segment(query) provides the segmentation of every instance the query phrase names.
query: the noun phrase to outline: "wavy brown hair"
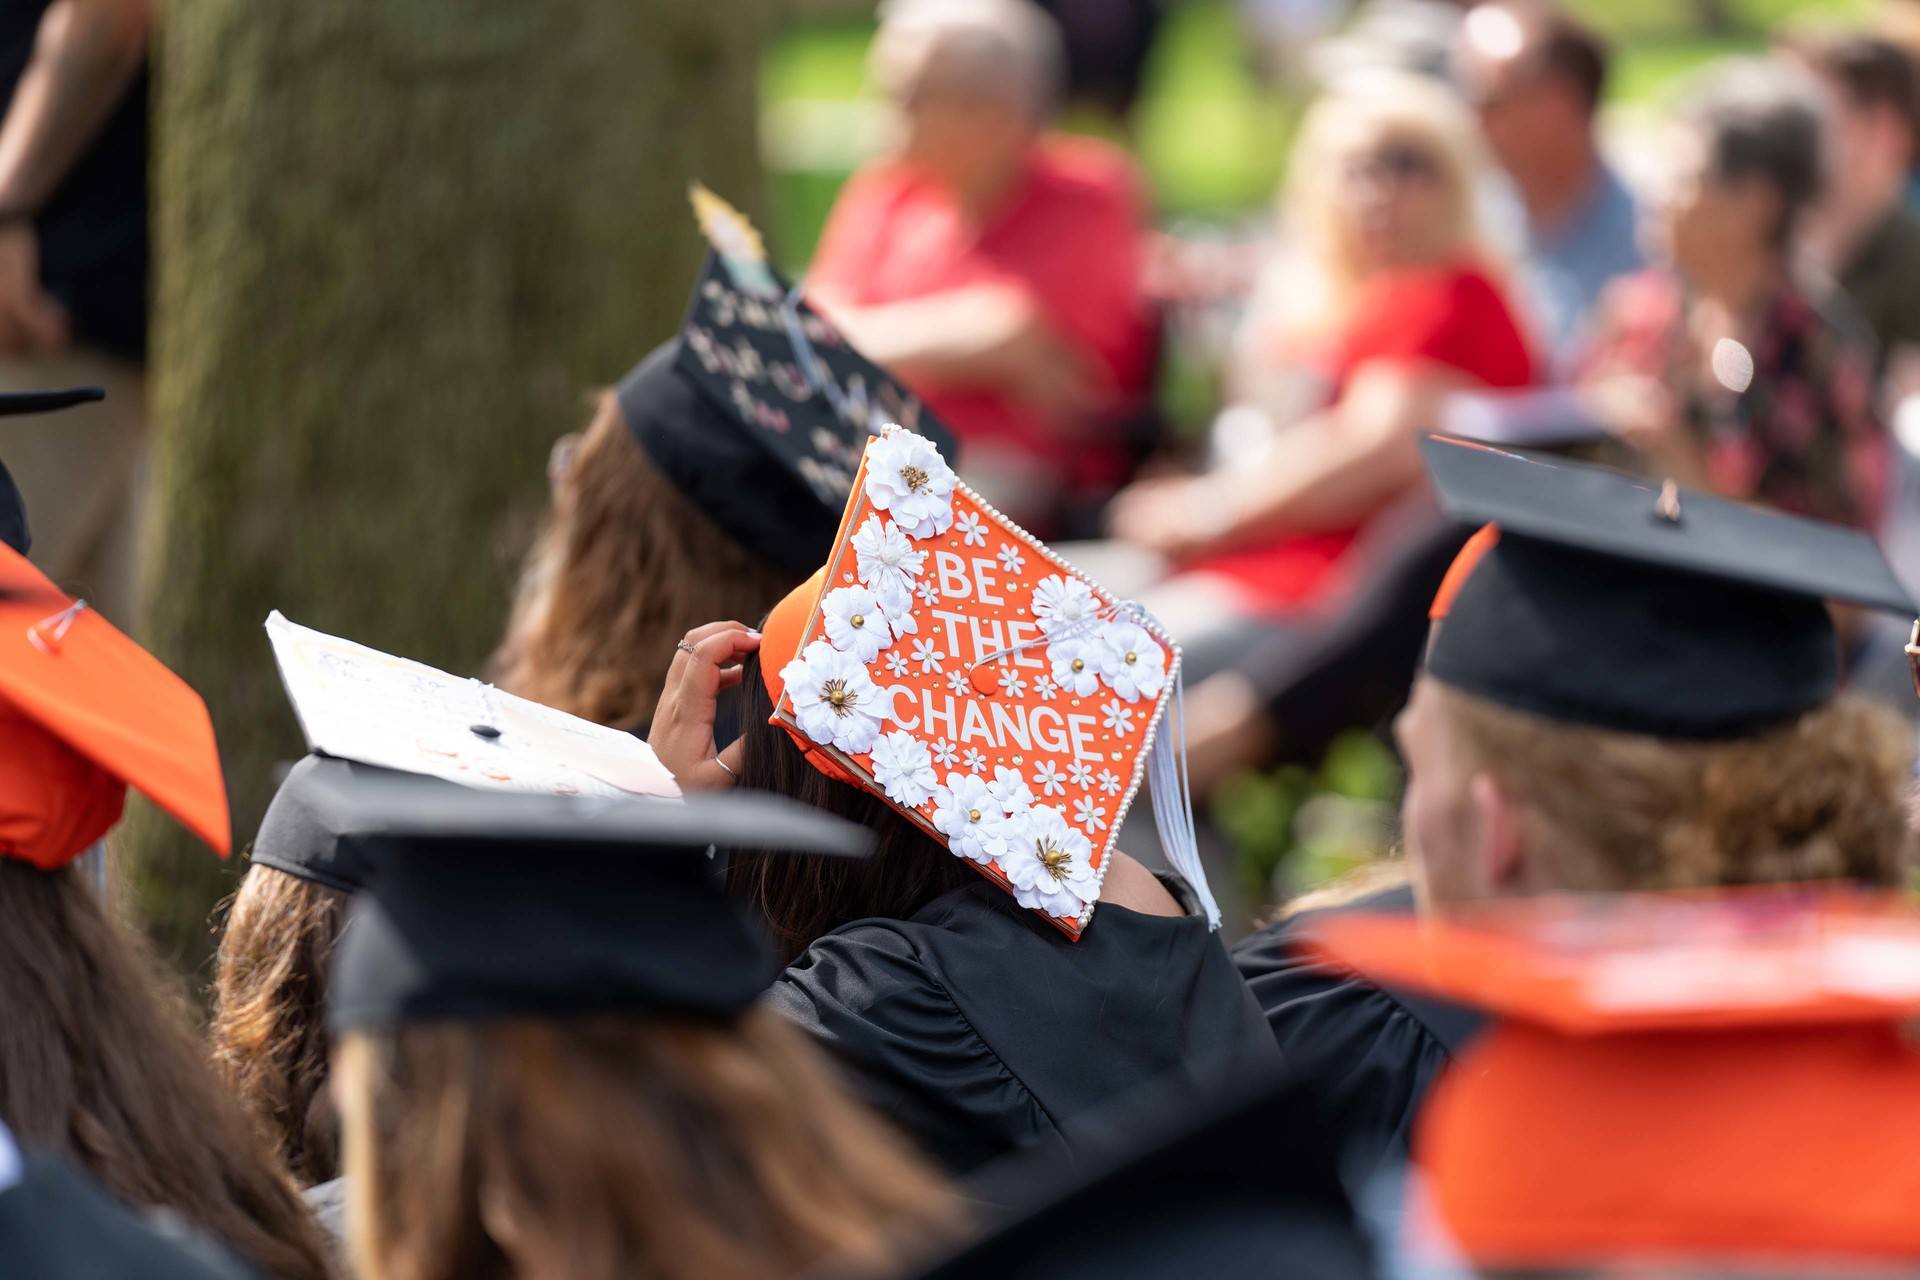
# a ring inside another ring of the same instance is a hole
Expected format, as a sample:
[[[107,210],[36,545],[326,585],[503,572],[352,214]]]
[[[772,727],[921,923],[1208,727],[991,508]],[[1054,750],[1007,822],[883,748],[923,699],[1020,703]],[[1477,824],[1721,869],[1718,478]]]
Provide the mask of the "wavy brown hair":
[[[676,645],[692,629],[715,618],[759,618],[794,585],[786,575],[742,547],[684,498],[633,437],[612,393],[603,393],[597,411],[556,490],[553,510],[524,570],[504,640],[491,661],[493,679],[505,690],[602,724],[633,730],[649,722]]]
[[[164,1207],[274,1280],[320,1280],[329,1273],[318,1231],[293,1189],[262,1151],[250,1126],[199,1055],[179,993],[163,992],[153,979],[160,967],[141,941],[107,914],[91,888],[72,867],[49,872],[0,858],[0,1117],[26,1147],[66,1156],[117,1197],[136,1206]]]
[[[328,966],[344,920],[347,896],[339,891],[259,863],[250,867],[233,899],[217,958],[210,1048],[214,1065],[259,1132],[300,1186],[310,1186],[337,1177],[338,1125],[327,1088],[328,1042],[324,1019]]]
[[[733,1025],[598,1017],[562,1022],[530,1020],[420,1024],[389,1034],[349,1033],[336,1051],[335,1080],[343,1118],[352,1255],[361,1280],[480,1280],[556,1276],[577,1280],[766,1280],[828,1262],[879,1271],[953,1229],[956,1205],[940,1180],[896,1134],[846,1093],[820,1051],[770,1009],[754,1009]]]
[[[1550,861],[1557,885],[1573,891],[1665,890],[1835,879],[1888,887],[1903,884],[1914,860],[1908,810],[1914,752],[1911,732],[1897,714],[1854,696],[1844,696],[1761,734],[1724,741],[1690,742],[1555,723],[1435,685],[1446,718],[1476,766],[1494,777],[1519,803],[1528,848]]]

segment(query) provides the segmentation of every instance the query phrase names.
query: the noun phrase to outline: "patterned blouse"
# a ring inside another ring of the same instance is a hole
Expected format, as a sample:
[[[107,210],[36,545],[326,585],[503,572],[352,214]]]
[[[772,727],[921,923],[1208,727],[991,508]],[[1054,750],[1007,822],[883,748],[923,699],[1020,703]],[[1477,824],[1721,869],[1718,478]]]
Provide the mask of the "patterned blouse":
[[[1581,382],[1625,374],[1655,379],[1673,394],[1682,428],[1696,446],[1708,487],[1721,495],[1872,530],[1876,528],[1888,488],[1891,457],[1889,437],[1873,406],[1873,343],[1859,326],[1790,286],[1772,296],[1745,351],[1728,342],[1705,359],[1687,325],[1687,294],[1675,275],[1651,269],[1620,280],[1604,294],[1597,310],[1592,340],[1578,370]]]

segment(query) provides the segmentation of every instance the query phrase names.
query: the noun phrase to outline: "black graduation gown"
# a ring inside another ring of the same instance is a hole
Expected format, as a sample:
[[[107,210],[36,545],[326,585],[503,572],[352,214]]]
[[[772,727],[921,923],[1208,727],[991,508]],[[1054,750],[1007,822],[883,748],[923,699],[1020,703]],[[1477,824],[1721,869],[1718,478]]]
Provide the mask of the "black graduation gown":
[[[26,1157],[20,1180],[0,1191],[0,1276],[37,1280],[246,1280],[254,1274],[214,1245],[193,1235],[168,1214],[146,1218],[117,1201],[64,1161],[32,1154]]]
[[[1335,1124],[1349,1176],[1361,1180],[1406,1159],[1412,1122],[1425,1093],[1442,1068],[1482,1025],[1482,1015],[1463,1006],[1378,987],[1352,972],[1305,954],[1296,941],[1313,920],[1335,911],[1408,912],[1414,908],[1412,887],[1400,885],[1325,911],[1301,912],[1248,936],[1234,947],[1233,959],[1265,1015],[1289,1074],[1308,1083]]]
[[[1089,1114],[1150,1084],[1174,1090],[1205,1090],[1278,1066],[1272,1038],[1223,947],[1201,916],[1154,917],[1110,903],[1100,905],[1082,938],[1074,943],[985,880],[938,898],[908,920],[876,918],[853,922],[817,940],[779,977],[768,997],[776,1008],[824,1044],[847,1066],[856,1090],[951,1171],[964,1172],[1018,1148],[1070,1147]]]

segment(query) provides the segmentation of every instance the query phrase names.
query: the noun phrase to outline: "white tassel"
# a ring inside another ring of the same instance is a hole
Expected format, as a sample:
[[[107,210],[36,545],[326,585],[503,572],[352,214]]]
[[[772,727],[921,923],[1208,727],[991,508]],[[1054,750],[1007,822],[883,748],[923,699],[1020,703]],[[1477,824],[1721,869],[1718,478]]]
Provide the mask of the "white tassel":
[[[1148,782],[1155,824],[1167,861],[1191,886],[1213,931],[1221,927],[1221,914],[1199,855],[1188,775],[1184,728],[1183,677],[1177,664],[1172,674],[1173,690],[1148,763]]]

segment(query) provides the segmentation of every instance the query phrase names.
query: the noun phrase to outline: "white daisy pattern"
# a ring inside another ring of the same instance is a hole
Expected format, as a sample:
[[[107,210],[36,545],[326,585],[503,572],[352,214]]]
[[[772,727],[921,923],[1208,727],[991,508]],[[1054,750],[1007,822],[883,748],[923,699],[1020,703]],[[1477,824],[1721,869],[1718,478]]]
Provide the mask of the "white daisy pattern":
[[[1050,700],[1060,691],[1060,687],[1053,679],[1050,674],[1042,673],[1035,678],[1033,687],[1035,695],[1044,700]]]
[[[802,731],[815,743],[828,744],[850,754],[868,751],[880,735],[881,725],[892,718],[891,691],[875,686],[865,666],[856,656],[836,650],[830,643],[815,640],[783,668],[781,676]]]
[[[1105,794],[1110,796],[1119,794],[1122,786],[1121,780],[1111,769],[1103,769],[1096,778],[1099,789]]]
[[[871,750],[871,773],[888,798],[907,808],[917,808],[933,797],[937,782],[930,751],[926,743],[904,731],[894,731],[881,736]]]
[[[1033,590],[1031,604],[1033,615],[1048,636],[1057,636],[1074,631],[1093,622],[1102,607],[1086,583],[1075,577],[1052,575],[1041,580]]]
[[[1024,694],[1027,682],[1017,669],[1008,665],[999,674],[997,678],[1001,691],[1011,697],[1018,697]]]
[[[833,648],[856,657],[864,664],[873,662],[893,641],[893,633],[877,598],[865,586],[853,585],[826,592],[821,604],[823,627]]]
[[[1109,731],[1123,735],[1132,732],[1134,711],[1116,699],[1112,699],[1102,705],[1103,724]]]
[[[976,747],[968,747],[962,757],[962,763],[970,771],[977,773],[984,769],[986,764],[986,759],[983,753]]]
[[[950,849],[956,854],[982,864],[990,863],[1006,853],[1006,841],[1010,831],[1006,816],[984,780],[976,774],[949,773],[945,786],[936,787],[931,819],[936,829],[947,836]]]
[[[1034,804],[1034,798],[1022,774],[1016,768],[996,767],[994,780],[990,785],[990,791],[1008,815],[1024,812]]]
[[[1098,663],[1103,681],[1122,699],[1128,702],[1157,697],[1166,683],[1166,653],[1158,641],[1137,623],[1122,619],[1108,622],[1098,631]]]
[[[882,614],[885,618],[895,641],[908,634],[918,633],[918,622],[912,610],[912,599],[910,595],[903,595],[897,604],[881,599],[879,603]]]
[[[1041,762],[1036,768],[1033,785],[1039,789],[1042,795],[1049,796],[1064,795],[1066,789],[1063,776],[1057,764],[1050,760]]]
[[[940,602],[942,598],[940,591],[931,579],[923,579],[914,587],[914,593],[923,605],[931,606]]]
[[[1005,572],[1009,574],[1017,574],[1024,568],[1025,558],[1017,546],[1009,543],[999,548],[996,554]]]
[[[947,687],[954,693],[964,695],[971,692],[972,688],[968,674],[965,670],[956,670],[947,673],[946,680]]]
[[[891,609],[899,611],[909,606],[916,579],[923,573],[928,552],[916,548],[895,522],[871,515],[851,539],[860,581]]]
[[[865,495],[874,508],[888,513],[901,532],[913,539],[924,539],[944,532],[953,524],[952,497],[958,479],[933,445],[924,438],[904,430],[888,431],[870,445],[867,460]]]
[[[954,527],[961,537],[963,544],[968,546],[985,547],[987,540],[986,528],[982,519],[976,512],[964,511],[954,520]]]
[[[1092,770],[1084,763],[1076,761],[1069,766],[1068,773],[1069,780],[1073,786],[1081,788],[1091,787],[1093,780]]]
[[[958,760],[958,749],[950,740],[940,739],[932,744],[930,751],[934,761],[943,767],[951,767]]]
[[[932,639],[916,640],[912,642],[913,651],[912,656],[913,661],[919,664],[919,669],[922,674],[936,673],[942,671],[942,665],[947,655],[937,647],[937,640]]]
[[[897,648],[887,654],[885,664],[890,674],[897,677],[906,676],[909,671],[909,664],[905,656]]]
[[[1098,898],[1098,879],[1092,863],[1092,845],[1086,836],[1068,824],[1059,810],[1050,806],[1036,806],[1024,814],[1008,820],[1006,848],[999,862],[1022,906],[1066,919],[1078,918],[1085,906]]]
[[[1058,640],[1048,645],[1046,655],[1052,680],[1061,688],[1079,696],[1090,696],[1099,690],[1102,652],[1095,637],[1084,635]]]
[[[1096,804],[1091,797],[1081,797],[1075,801],[1074,812],[1074,821],[1087,829],[1089,833],[1105,829],[1107,825],[1104,807]]]

